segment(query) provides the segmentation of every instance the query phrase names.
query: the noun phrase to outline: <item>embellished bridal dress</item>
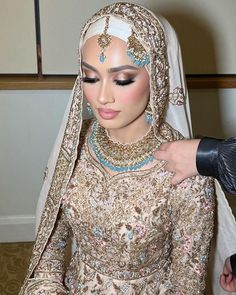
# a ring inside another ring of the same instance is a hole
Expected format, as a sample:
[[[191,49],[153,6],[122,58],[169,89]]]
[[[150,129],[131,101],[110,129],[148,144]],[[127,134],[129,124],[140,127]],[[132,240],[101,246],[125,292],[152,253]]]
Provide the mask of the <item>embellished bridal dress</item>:
[[[209,244],[212,236],[213,226],[214,191],[212,185],[212,180],[201,177],[186,181],[180,186],[172,188],[170,184],[170,174],[164,171],[164,163],[157,162],[152,168],[144,170],[130,171],[110,175],[93,155],[89,143],[89,137],[87,134],[65,194],[63,198],[55,226],[38,265],[34,271],[35,282],[41,284],[43,280],[50,286],[50,290],[60,289],[64,284],[65,290],[70,290],[70,294],[158,294],[158,290],[162,290],[166,294],[175,294],[172,290],[185,290],[188,285],[188,294],[196,294],[200,290],[204,290],[205,284],[203,278],[206,272],[206,266]],[[68,239],[73,236],[76,246],[65,275],[65,260],[64,255]],[[137,144],[151,144],[152,136],[146,141]],[[90,128],[95,128],[95,122]],[[34,284],[31,293],[34,294]],[[55,281],[52,289],[52,281]]]
[[[124,147],[113,141],[95,119],[83,120],[82,111],[83,95],[81,81],[81,69],[77,79],[55,144],[48,163],[47,173],[38,204],[38,214],[40,218],[35,244],[27,276],[19,295],[52,295],[56,294],[113,295],[124,294],[131,295],[152,295],[157,294],[190,295],[204,294],[210,243],[213,235],[215,198],[213,179],[199,176],[188,179],[176,186],[171,185],[171,173],[165,172],[164,167],[165,163],[152,158],[152,152],[163,142],[183,138],[179,131],[186,136],[190,136],[189,110],[187,94],[178,42],[172,27],[161,17],[157,18],[153,13],[138,5],[126,3],[117,3],[99,10],[86,24],[81,35],[82,41],[88,29],[93,23],[108,16],[123,20],[131,26],[136,38],[149,53],[150,63],[147,67],[150,79],[150,104],[152,109],[153,121],[147,134],[137,142]],[[119,163],[134,159],[134,169],[119,169]],[[138,168],[136,158],[143,163]]]

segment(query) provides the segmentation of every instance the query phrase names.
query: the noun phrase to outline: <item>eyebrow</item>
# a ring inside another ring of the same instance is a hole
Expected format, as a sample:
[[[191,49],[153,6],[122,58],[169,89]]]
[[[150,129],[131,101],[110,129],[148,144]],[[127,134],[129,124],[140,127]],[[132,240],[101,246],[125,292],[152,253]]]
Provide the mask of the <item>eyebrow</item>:
[[[82,66],[83,66],[97,73],[99,71],[95,70],[97,69],[87,63],[86,62],[82,62]]]
[[[124,65],[116,67],[112,68],[109,68],[108,71],[110,73],[118,72],[120,71],[129,69],[130,70],[137,70],[138,68],[134,66],[128,65]],[[83,66],[97,73],[98,72],[97,69],[85,62],[82,62],[82,66]]]
[[[121,66],[120,66],[108,69],[108,72],[111,73],[118,72],[124,70],[130,69],[131,70],[137,70],[137,67],[132,66],[128,65],[123,65]]]

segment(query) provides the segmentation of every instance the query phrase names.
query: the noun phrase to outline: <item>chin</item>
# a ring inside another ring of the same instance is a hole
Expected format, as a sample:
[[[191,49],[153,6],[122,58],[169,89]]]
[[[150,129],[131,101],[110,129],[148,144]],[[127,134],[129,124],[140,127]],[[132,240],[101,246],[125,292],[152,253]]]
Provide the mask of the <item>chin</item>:
[[[98,120],[99,124],[106,129],[114,129],[119,128],[119,124],[116,123],[112,120]]]
[[[100,118],[97,118],[98,121],[100,125],[106,129],[118,129],[122,128],[126,126],[126,124],[123,124],[117,120],[113,119],[109,120],[105,120]]]

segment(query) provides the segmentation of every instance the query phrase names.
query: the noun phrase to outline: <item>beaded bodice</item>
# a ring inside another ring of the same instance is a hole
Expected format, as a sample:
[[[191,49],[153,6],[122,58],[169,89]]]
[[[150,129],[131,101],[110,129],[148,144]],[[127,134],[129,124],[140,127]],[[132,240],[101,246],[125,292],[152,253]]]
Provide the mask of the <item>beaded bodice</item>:
[[[77,290],[74,294],[79,294],[85,289],[88,295],[97,290],[98,294],[141,294],[141,290],[145,290],[143,294],[160,294],[156,290],[163,288],[171,288],[182,285],[192,280],[193,272],[192,263],[187,261],[190,252],[202,276],[205,272],[205,263],[207,259],[207,250],[212,234],[213,218],[212,211],[213,201],[212,197],[213,191],[204,178],[200,177],[194,183],[187,181],[184,186],[170,189],[170,174],[164,171],[164,164],[156,161],[156,165],[148,170],[124,172],[111,176],[90,153],[89,147],[86,143],[68,187],[67,193],[64,197],[62,210],[67,223],[72,230],[77,246],[67,277],[69,284],[68,288]],[[201,253],[194,250],[192,235],[200,242],[203,230],[207,227],[206,240],[197,248]],[[204,289],[204,280],[199,280],[197,276],[189,295],[194,293],[196,289]],[[180,284],[179,280],[184,267],[189,268],[189,272]],[[181,210],[183,218],[178,219]],[[114,283],[118,290],[114,293]],[[197,207],[196,216],[192,213]],[[190,200],[195,194],[197,199]],[[198,206],[202,207],[200,215]],[[122,289],[127,291],[120,293]],[[199,205],[199,201],[204,203]]]
[[[45,291],[43,295],[51,294],[56,290],[60,290],[61,294],[83,294],[87,295],[96,294],[103,295],[112,294],[116,295],[121,294],[133,295],[144,294],[175,294],[182,293],[187,295],[198,294],[203,294],[205,286],[206,265],[210,242],[213,232],[213,225],[214,191],[210,179],[199,177],[187,180],[181,185],[175,187],[171,186],[171,174],[164,171],[164,163],[154,160],[154,166],[146,170],[129,171],[111,175],[106,170],[96,159],[88,146],[88,140],[85,140],[73,173],[62,201],[61,209],[52,234],[39,263],[34,272],[34,279],[29,280],[28,294],[33,295],[42,290],[42,283]],[[75,242],[75,248],[68,269],[64,273],[65,265],[63,258],[68,240],[72,235]]]
[[[76,168],[68,190],[68,194],[63,202],[63,206],[66,216],[71,224],[73,224],[73,231],[81,252],[89,265],[95,262],[91,260],[96,260],[96,264],[95,268],[104,273],[118,279],[130,279],[139,278],[160,270],[164,265],[168,263],[170,251],[170,241],[172,227],[171,222],[171,208],[169,204],[169,198],[162,199],[165,192],[165,187],[169,180],[164,177],[166,173],[161,170],[158,177],[154,171],[158,168],[153,168],[146,171],[126,172],[111,177],[107,173],[91,156],[88,150],[84,152],[88,155]],[[89,157],[89,162],[85,159]]]

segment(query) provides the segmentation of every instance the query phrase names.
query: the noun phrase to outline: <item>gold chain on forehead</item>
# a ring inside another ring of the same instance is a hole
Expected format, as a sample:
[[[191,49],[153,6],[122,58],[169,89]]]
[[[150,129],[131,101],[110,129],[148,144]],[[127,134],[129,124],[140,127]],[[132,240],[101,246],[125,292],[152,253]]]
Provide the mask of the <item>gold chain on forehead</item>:
[[[110,16],[106,17],[105,22],[104,32],[98,36],[97,42],[100,48],[101,48],[101,52],[99,56],[99,61],[103,64],[106,58],[106,57],[104,53],[107,48],[111,43],[112,38],[111,37],[107,32],[109,25],[109,20]]]
[[[150,63],[150,58],[145,49],[142,45],[138,40],[133,30],[132,30],[131,34],[128,39],[127,42],[127,54],[128,56],[135,65],[139,67],[142,67]],[[105,51],[111,43],[112,37],[107,33],[109,26],[110,15],[105,18],[105,25],[103,33],[100,34],[97,40],[98,45],[101,49],[101,51],[99,55],[99,60],[102,64],[106,60]]]

